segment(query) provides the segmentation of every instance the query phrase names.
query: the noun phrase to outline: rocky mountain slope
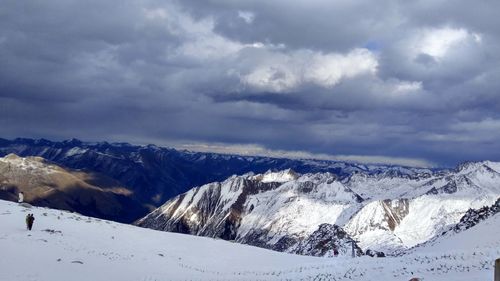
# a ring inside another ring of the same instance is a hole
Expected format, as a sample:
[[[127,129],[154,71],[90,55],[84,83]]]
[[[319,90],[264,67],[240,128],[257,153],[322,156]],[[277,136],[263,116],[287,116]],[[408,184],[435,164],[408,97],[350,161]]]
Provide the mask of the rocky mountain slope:
[[[64,168],[38,157],[29,157],[23,158],[14,154],[10,154],[5,157],[0,157],[0,199],[17,200],[19,192],[23,192],[25,201],[40,206],[44,206],[78,212],[87,215],[120,221],[132,219],[129,214],[140,212],[147,210],[132,198],[130,191],[122,187],[119,182],[98,173],[88,173]]]
[[[500,198],[491,206],[485,206],[477,210],[473,209],[469,209],[465,214],[460,220],[458,224],[454,226],[453,230],[456,232],[462,231],[470,228],[487,219],[488,218],[493,216],[500,212]]]
[[[354,240],[339,226],[325,223],[320,225],[317,230],[312,233],[306,238],[302,240],[287,251],[289,252],[304,255],[323,257],[350,256],[353,251],[355,256],[360,256],[364,253]]]
[[[388,173],[373,174],[358,172],[348,177],[340,177],[330,173],[298,174],[290,170],[277,173],[269,172],[265,174],[234,176],[222,182],[216,182],[195,188],[170,200],[147,216],[137,222],[138,225],[155,229],[221,238],[281,251],[315,255],[328,255],[333,251],[334,243],[326,244],[327,250],[304,250],[298,246],[311,240],[323,224],[333,225],[346,233],[345,237],[356,240],[362,250],[380,251],[390,254],[401,253],[414,246],[425,242],[459,222],[469,209],[476,209],[493,204],[500,196],[500,163],[486,161],[464,164],[452,171],[441,171],[433,173],[416,173],[412,175]]]
[[[412,176],[430,170],[424,169],[382,165],[365,165],[332,161],[310,160],[296,160],[261,157],[244,157],[236,155],[225,155],[210,153],[199,153],[159,147],[153,145],[139,146],[122,143],[109,143],[105,142],[93,143],[83,142],[75,139],[61,142],[54,142],[42,139],[19,139],[12,140],[0,139],[0,157],[13,153],[23,157],[30,156],[37,156],[42,157],[61,166],[84,171],[90,173],[99,173],[119,182],[122,187],[126,188],[133,198],[138,202],[149,205],[152,209],[159,206],[169,199],[188,190],[193,187],[216,181],[221,181],[235,174],[240,175],[250,172],[262,173],[270,169],[281,170],[291,168],[300,173],[330,172],[340,177],[347,177],[357,172],[373,174],[386,173]],[[129,222],[147,215],[147,211],[138,211],[126,216]],[[132,208],[131,212],[141,208]],[[119,221],[126,221],[125,218]]]

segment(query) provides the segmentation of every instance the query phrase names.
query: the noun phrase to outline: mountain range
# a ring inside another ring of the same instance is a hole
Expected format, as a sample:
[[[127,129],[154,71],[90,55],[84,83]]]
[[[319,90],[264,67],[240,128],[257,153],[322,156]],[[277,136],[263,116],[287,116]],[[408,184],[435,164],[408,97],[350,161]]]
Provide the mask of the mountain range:
[[[207,184],[193,189],[172,199],[139,221],[137,225],[159,230],[179,232],[202,236],[214,237],[291,253],[331,256],[334,249],[348,255],[351,242],[365,252],[381,252],[392,255],[400,254],[441,234],[476,213],[495,213],[499,208],[480,209],[494,204],[500,196],[500,163],[486,161],[462,164],[454,170],[408,174],[356,172],[346,178],[330,173],[312,173],[300,174],[290,170],[260,174],[251,173],[240,176],[233,176],[224,181]]]
[[[383,165],[366,165],[336,161],[284,159],[265,157],[255,157],[209,153],[193,152],[149,145],[132,145],[127,143],[85,142],[75,139],[56,142],[43,139],[34,139],[19,138],[12,140],[0,139],[0,157],[13,154],[23,157],[38,156],[62,168],[84,173],[103,176],[116,182],[131,200],[120,207],[129,211],[124,215],[111,217],[103,216],[101,212],[87,203],[85,207],[64,203],[68,209],[103,218],[111,218],[117,221],[130,223],[142,217],[168,200],[197,186],[212,182],[222,181],[233,175],[242,175],[249,172],[263,173],[269,170],[276,170],[292,169],[300,173],[312,173],[329,172],[341,178],[348,177],[354,173],[406,175],[411,176],[421,173],[427,173],[432,171],[428,169]],[[11,193],[8,198],[17,197],[16,190],[11,184],[6,192],[6,186],[2,187],[5,193]],[[51,200],[46,199],[46,203],[50,205]],[[87,191],[81,190],[82,194]]]
[[[345,256],[366,254],[379,256],[402,254],[438,239],[468,228],[497,213],[500,194],[500,163],[487,161],[463,163],[455,169],[433,169],[314,160],[281,159],[183,151],[151,145],[140,146],[123,143],[91,143],[74,140],[55,142],[45,140],[20,139],[0,140],[0,174],[0,198],[15,201],[18,192],[23,191],[28,202],[36,205],[68,210],[95,217],[130,223],[136,221],[137,225],[155,229],[224,239],[284,252],[318,256]]]

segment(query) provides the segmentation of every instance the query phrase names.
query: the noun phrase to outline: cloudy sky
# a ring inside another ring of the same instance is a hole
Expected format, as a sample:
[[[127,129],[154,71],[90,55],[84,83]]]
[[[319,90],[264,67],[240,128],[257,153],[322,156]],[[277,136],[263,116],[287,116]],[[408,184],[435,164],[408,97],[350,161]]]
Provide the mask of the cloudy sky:
[[[297,156],[418,165],[451,166],[466,160],[500,160],[500,3],[496,0],[472,1],[425,0],[421,1],[315,0],[264,0],[242,1],[223,0],[143,1],[137,0],[95,1],[52,0],[44,1],[3,0],[0,4],[0,138],[41,137],[57,140],[75,137],[88,141],[100,140],[167,145],[198,150]]]

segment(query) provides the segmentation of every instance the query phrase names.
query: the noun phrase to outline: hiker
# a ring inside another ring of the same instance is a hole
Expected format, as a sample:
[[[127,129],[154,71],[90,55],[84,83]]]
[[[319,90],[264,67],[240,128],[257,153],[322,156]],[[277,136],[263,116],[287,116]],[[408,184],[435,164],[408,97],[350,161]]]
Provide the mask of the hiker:
[[[21,190],[21,192],[19,192],[19,196],[18,203],[23,203],[24,199],[24,194]]]
[[[33,224],[33,223],[35,219],[33,215],[34,214],[28,214],[26,218],[26,222],[27,228],[30,232],[31,231]]]

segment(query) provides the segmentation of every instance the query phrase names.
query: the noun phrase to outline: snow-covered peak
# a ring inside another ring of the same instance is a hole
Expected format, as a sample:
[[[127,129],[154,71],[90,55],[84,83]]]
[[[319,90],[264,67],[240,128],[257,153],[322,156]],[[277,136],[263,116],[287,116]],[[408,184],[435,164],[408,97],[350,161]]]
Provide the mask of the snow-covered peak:
[[[259,180],[264,183],[275,182],[283,183],[286,182],[296,180],[300,175],[291,169],[287,169],[285,170],[276,172],[270,171],[269,171],[264,174],[255,176],[255,179]]]
[[[461,173],[462,174],[466,174],[471,172],[484,171],[491,171],[500,172],[500,162],[484,161],[481,161],[477,162],[465,162],[461,164],[457,167],[457,172]]]
[[[494,162],[485,161],[481,162],[468,163],[460,166],[456,173],[452,173],[443,177],[447,182],[443,187],[448,188],[449,191],[462,193],[475,193],[476,195],[488,193],[491,194],[500,194],[500,174],[498,171],[499,163]],[[452,187],[451,190],[447,187]]]
[[[494,170],[499,173],[500,173],[500,162],[486,161],[484,161],[485,165],[486,165]]]
[[[457,223],[462,215],[470,208],[478,208],[493,203],[500,195],[500,174],[487,165],[477,163],[467,169],[410,176],[398,173],[385,173],[369,174],[361,172],[346,179],[330,173],[310,173],[299,175],[291,170],[287,170],[256,175],[234,176],[221,183],[215,183],[198,188],[167,202],[163,211],[150,216],[143,220],[145,227],[223,238],[283,251],[288,251],[297,243],[297,239],[305,239],[323,224],[337,225],[358,241],[363,250],[369,249],[389,253],[400,251],[424,242],[441,232],[449,226]]]

